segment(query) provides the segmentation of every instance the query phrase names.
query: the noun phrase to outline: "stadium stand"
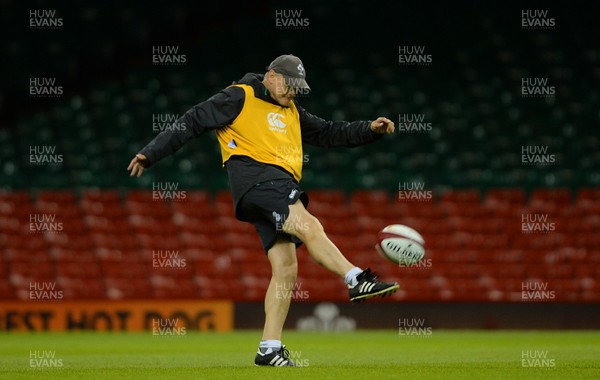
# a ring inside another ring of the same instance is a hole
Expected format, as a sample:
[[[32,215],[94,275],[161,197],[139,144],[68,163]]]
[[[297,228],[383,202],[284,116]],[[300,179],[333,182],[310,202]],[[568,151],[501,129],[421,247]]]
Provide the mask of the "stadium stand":
[[[531,281],[546,281],[563,302],[600,302],[600,284],[595,277],[600,270],[600,239],[597,232],[600,228],[600,199],[597,189],[583,188],[572,197],[568,190],[535,191],[527,198],[520,189],[496,189],[480,195],[477,190],[451,190],[430,202],[400,202],[387,193],[358,190],[347,197],[338,190],[319,190],[314,192],[313,211],[321,220],[332,238],[352,261],[359,265],[375,267],[384,278],[397,279],[403,284],[398,294],[381,302],[408,301],[459,301],[496,302],[521,300],[521,284]],[[168,202],[153,200],[152,191],[130,191],[123,198],[117,192],[92,190],[81,193],[47,190],[32,197],[26,192],[3,192],[0,197],[0,243],[4,252],[0,264],[2,298],[27,299],[29,282],[54,281],[69,299],[185,298],[229,298],[240,301],[258,301],[263,298],[269,279],[268,263],[251,226],[232,219],[230,202],[225,191],[214,196],[205,191],[189,192],[190,202]],[[398,267],[378,258],[373,248],[377,231],[384,225],[400,221],[413,226],[426,238],[427,259],[416,267]],[[303,247],[299,252],[300,268],[299,280],[314,300],[346,301],[343,283],[313,262]],[[554,233],[527,233],[522,226],[522,215],[533,214],[542,199],[550,223],[554,223]],[[56,214],[54,222],[62,224],[62,231],[30,232],[30,215]],[[156,267],[154,257],[175,252],[186,264],[173,267]]]
[[[109,5],[96,1],[88,8],[59,8],[69,25],[69,33],[33,33],[16,37],[3,48],[6,86],[0,88],[3,123],[0,127],[0,299],[26,299],[31,281],[55,281],[67,299],[200,298],[229,298],[239,301],[262,301],[269,277],[269,267],[252,226],[235,221],[214,132],[200,137],[135,180],[124,170],[132,156],[158,133],[153,127],[153,114],[179,115],[250,71],[260,72],[274,55],[291,50],[303,58],[314,93],[298,102],[322,118],[354,120],[386,115],[396,120],[398,114],[423,115],[432,127],[428,133],[402,133],[365,147],[324,150],[307,146],[303,185],[311,196],[310,209],[319,217],[332,239],[354,263],[378,270],[384,278],[398,279],[402,289],[392,298],[379,301],[519,302],[524,281],[545,281],[563,302],[600,302],[600,137],[598,131],[600,49],[577,49],[592,37],[568,19],[561,19],[561,35],[551,39],[544,31],[525,32],[501,20],[520,18],[520,7],[476,5],[479,18],[451,17],[459,9],[443,5],[426,20],[401,19],[405,13],[397,12],[398,36],[368,40],[369,49],[357,49],[365,30],[347,27],[337,5],[315,4],[310,26],[323,40],[316,45],[309,34],[282,31],[273,51],[264,43],[273,31],[273,20],[248,5],[241,18],[210,19],[204,7],[220,7],[218,2],[169,8],[157,15],[144,3],[127,5],[112,13]],[[373,247],[377,231],[389,223],[403,223],[418,229],[426,239],[427,261],[418,268],[399,268],[377,257]],[[299,279],[314,300],[347,301],[344,284],[312,261],[302,247]],[[178,44],[187,55],[187,66],[153,67],[149,57],[153,43],[163,43],[155,33],[173,25],[188,25],[186,30],[171,30],[169,43]],[[431,51],[435,63],[426,69],[397,66],[398,44],[418,42]],[[30,99],[26,93],[29,77],[54,76],[65,86],[65,96],[55,99]],[[522,77],[545,77],[558,88],[554,98],[527,99],[518,94]],[[557,160],[550,166],[524,165],[521,155],[522,146],[545,146]],[[398,196],[399,183],[419,182],[435,195],[430,202],[401,201]],[[186,195],[185,201],[156,201],[151,188],[158,182],[176,183]],[[60,165],[32,165],[28,153],[36,146],[52,148],[65,159]],[[523,232],[522,217],[544,214],[556,229],[550,234]],[[186,263],[178,268],[154,267],[157,254],[176,254]],[[37,218],[53,217],[57,231],[31,231]],[[12,6],[4,8],[2,18],[22,19],[26,11]],[[348,30],[346,39],[327,40],[328,27]],[[223,38],[249,42],[222,48]],[[30,62],[44,62],[45,71],[41,72]],[[344,4],[345,12],[357,11],[351,3]],[[457,19],[465,20],[461,28],[452,27]],[[363,17],[390,17],[374,13]]]

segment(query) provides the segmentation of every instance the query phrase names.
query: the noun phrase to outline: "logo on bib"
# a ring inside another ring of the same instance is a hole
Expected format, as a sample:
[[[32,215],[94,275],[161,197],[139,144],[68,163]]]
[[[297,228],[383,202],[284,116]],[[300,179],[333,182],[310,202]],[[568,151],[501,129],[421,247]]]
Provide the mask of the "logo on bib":
[[[272,112],[267,115],[267,118],[269,125],[279,128],[285,128],[286,125],[281,119],[285,118],[283,117],[285,116],[279,113]]]
[[[282,120],[285,116],[282,114],[274,112],[272,112],[267,115],[267,120],[270,126],[269,129],[270,131],[282,133],[286,134],[287,130],[285,129],[286,125]]]

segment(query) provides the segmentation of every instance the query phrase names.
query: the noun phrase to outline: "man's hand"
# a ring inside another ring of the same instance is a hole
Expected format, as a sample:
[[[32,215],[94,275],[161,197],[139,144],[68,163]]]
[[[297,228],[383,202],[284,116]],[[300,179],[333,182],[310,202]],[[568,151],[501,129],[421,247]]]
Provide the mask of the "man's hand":
[[[130,176],[135,176],[140,177],[142,174],[147,163],[147,159],[145,155],[141,154],[138,153],[131,161],[127,169],[127,170],[131,172]]]
[[[386,134],[391,134],[395,131],[394,123],[390,120],[384,117],[378,117],[377,119],[372,122],[370,127],[372,132],[376,133],[381,134],[388,133]]]

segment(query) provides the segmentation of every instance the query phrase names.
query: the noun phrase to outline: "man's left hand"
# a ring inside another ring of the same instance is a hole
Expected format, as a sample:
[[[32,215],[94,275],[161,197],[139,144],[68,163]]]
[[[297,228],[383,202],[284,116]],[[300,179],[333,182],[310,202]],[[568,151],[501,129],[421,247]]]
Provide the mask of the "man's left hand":
[[[386,134],[391,134],[394,132],[395,128],[394,123],[390,120],[384,117],[378,117],[377,119],[372,122],[370,127],[372,132],[380,134],[388,133]]]

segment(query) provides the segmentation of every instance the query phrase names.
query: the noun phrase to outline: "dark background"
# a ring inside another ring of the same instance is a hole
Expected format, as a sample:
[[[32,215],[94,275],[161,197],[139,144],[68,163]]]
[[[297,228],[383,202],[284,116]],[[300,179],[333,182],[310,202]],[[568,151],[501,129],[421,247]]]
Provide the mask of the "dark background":
[[[393,191],[401,181],[421,180],[434,189],[462,187],[520,187],[524,188],[597,186],[600,181],[599,102],[600,52],[597,21],[599,5],[585,1],[522,3],[464,1],[445,4],[417,1],[389,2],[349,1],[255,2],[88,1],[84,3],[43,1],[21,2],[4,0],[2,4],[2,80],[0,98],[2,155],[0,181],[4,188],[148,188],[153,180],[178,181],[186,188],[225,189],[226,177],[219,169],[218,148],[213,134],[195,141],[138,180],[129,180],[124,170],[132,156],[154,137],[150,123],[153,112],[180,114],[251,71],[260,73],[277,54],[292,53],[303,59],[313,93],[299,101],[308,111],[327,119],[372,119],[383,114],[396,122],[400,113],[424,114],[433,126],[433,133],[389,135],[382,143],[351,150],[323,150],[305,146],[310,159],[304,174],[306,188],[381,188]],[[63,168],[38,168],[27,164],[29,145],[55,144],[66,160]],[[553,167],[526,167],[520,163],[521,145],[544,145],[558,157]],[[554,98],[522,98],[519,91],[522,77],[547,77],[557,92]],[[54,77],[65,90],[61,98],[31,98],[28,94],[29,77]],[[28,28],[29,9],[55,9],[65,25],[59,30],[35,30]],[[557,22],[553,30],[524,30],[520,26],[522,9],[546,9]],[[175,45],[188,57],[185,66],[152,66],[152,45]],[[422,45],[433,58],[431,66],[403,66],[398,64],[398,45]],[[284,30],[275,28],[275,11],[296,9],[309,19],[309,28]]]
[[[277,55],[292,53],[302,58],[313,93],[296,100],[310,112],[329,120],[369,120],[383,115],[397,122],[400,114],[421,115],[433,126],[429,133],[396,132],[376,143],[352,149],[323,149],[307,146],[302,185],[311,197],[310,211],[320,219],[330,237],[356,266],[376,268],[382,278],[400,282],[401,290],[372,309],[340,305],[343,315],[355,315],[361,327],[379,327],[379,312],[388,314],[386,327],[396,326],[397,313],[423,316],[432,327],[517,328],[597,328],[600,260],[600,81],[599,3],[586,1],[550,2],[463,1],[440,4],[429,1],[326,1],[279,2],[195,1],[0,1],[0,116],[0,298],[28,301],[28,289],[33,282],[53,283],[69,299],[227,299],[236,303],[236,327],[257,327],[270,269],[252,226],[235,220],[215,133],[208,133],[143,173],[142,178],[130,178],[126,168],[132,157],[156,136],[151,125],[153,114],[182,114],[249,72],[262,72]],[[427,267],[398,267],[377,256],[373,248],[378,230],[395,222],[409,225],[424,234]],[[347,302],[346,285],[308,258],[305,248],[299,249],[299,285],[310,298],[293,310],[287,328],[320,301]],[[431,66],[399,65],[398,46],[421,46],[433,57]],[[185,65],[152,65],[152,46],[177,46],[186,57]],[[55,10],[64,23],[62,29],[30,29],[29,10]],[[54,78],[65,91],[61,97],[30,97],[29,78]],[[527,30],[521,27],[521,10],[547,10],[556,28]],[[557,91],[552,97],[522,97],[522,78],[545,78]],[[29,150],[38,146],[54,148],[65,160],[59,165],[31,165]],[[310,21],[307,28],[277,29],[276,10],[295,10]],[[401,202],[397,190],[404,184],[424,184],[424,191],[435,194],[430,202]],[[550,165],[529,165],[522,162],[522,146],[543,147],[557,160]],[[186,268],[154,268],[152,255],[165,250],[177,251],[187,262]],[[174,184],[188,196],[184,203],[153,200],[156,184]],[[549,233],[526,233],[521,222],[530,216],[547,218],[557,228]],[[38,216],[56,218],[63,231],[32,231],[30,221]],[[553,297],[533,300],[521,292],[530,283],[547,286]],[[245,313],[258,315],[255,319],[243,319]]]

